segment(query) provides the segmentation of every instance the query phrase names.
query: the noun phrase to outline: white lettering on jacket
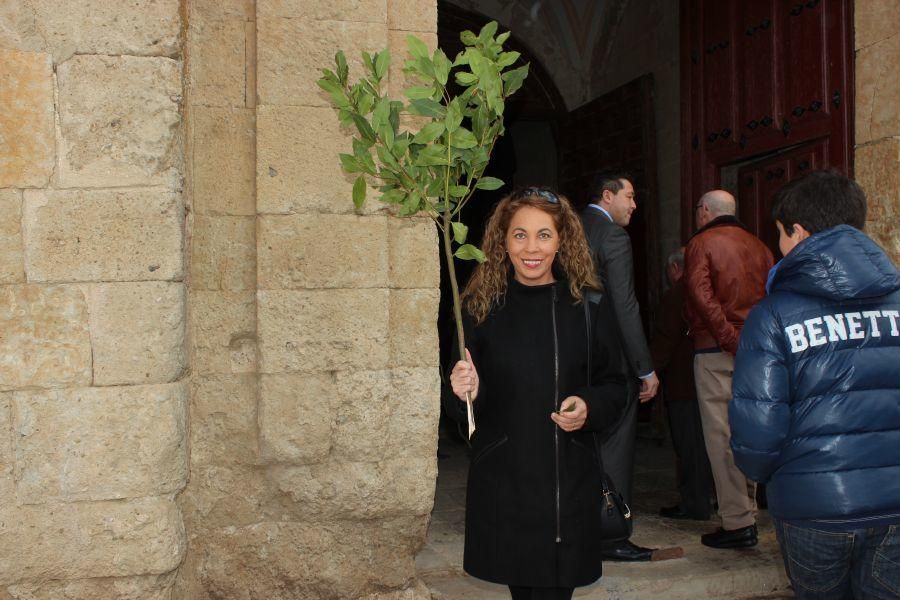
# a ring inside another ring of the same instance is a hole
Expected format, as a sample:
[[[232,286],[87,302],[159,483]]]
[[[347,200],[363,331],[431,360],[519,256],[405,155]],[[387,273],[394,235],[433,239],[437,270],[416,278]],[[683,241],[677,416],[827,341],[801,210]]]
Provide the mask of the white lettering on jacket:
[[[889,324],[889,336],[900,337],[900,328],[898,322],[900,311],[896,310],[868,310],[870,311],[840,313],[807,319],[802,322],[789,325],[784,328],[792,353],[799,353],[811,347],[821,346],[830,342],[864,339],[868,335],[873,338],[881,337],[888,334],[888,327],[879,327],[879,319],[883,325]]]

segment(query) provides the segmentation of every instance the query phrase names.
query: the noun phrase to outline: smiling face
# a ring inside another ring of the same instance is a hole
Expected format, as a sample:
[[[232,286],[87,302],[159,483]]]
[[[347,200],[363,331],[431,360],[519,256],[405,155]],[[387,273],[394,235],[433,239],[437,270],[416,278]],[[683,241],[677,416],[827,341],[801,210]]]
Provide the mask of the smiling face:
[[[521,284],[530,286],[546,284],[554,281],[551,268],[560,244],[559,235],[552,216],[540,209],[529,206],[522,206],[512,217],[506,233],[506,246],[509,258],[514,268],[516,280]]]
[[[630,222],[632,214],[636,208],[634,187],[628,179],[620,179],[623,187],[615,194],[608,190],[604,190],[601,204],[608,212],[613,221],[617,224],[623,227],[627,226]]]

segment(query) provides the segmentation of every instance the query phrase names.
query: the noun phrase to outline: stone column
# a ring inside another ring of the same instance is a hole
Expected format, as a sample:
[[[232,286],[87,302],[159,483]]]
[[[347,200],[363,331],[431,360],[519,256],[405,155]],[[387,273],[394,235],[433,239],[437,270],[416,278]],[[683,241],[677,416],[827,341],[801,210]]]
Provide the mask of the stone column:
[[[866,232],[885,248],[896,264],[900,265],[900,151],[900,81],[896,74],[900,59],[900,15],[893,0],[855,0],[856,86],[855,111],[856,148],[855,153],[855,177],[867,194],[869,211]]]
[[[85,599],[119,597],[166,598],[185,550],[184,526],[174,499],[187,480],[185,311],[182,179],[180,17],[178,0],[138,3],[73,1],[21,0],[0,8],[0,258],[0,581],[0,597]]]

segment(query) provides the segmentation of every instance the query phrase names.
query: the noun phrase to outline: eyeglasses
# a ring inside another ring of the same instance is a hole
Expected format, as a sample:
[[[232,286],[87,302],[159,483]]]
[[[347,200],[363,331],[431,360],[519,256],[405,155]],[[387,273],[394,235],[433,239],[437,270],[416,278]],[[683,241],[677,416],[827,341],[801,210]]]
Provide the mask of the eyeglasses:
[[[559,204],[559,197],[552,191],[550,189],[537,187],[529,187],[519,191],[514,194],[513,199],[516,200],[522,199],[528,197],[538,196],[552,204]]]

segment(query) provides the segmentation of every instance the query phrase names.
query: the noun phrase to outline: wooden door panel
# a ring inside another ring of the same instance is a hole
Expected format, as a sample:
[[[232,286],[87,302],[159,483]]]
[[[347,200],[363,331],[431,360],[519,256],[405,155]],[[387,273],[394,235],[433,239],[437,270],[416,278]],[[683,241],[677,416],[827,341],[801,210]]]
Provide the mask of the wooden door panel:
[[[776,113],[776,41],[775,0],[757,0],[740,4],[740,27],[737,34],[738,44],[738,75],[737,84],[739,113],[737,117],[739,133],[738,141],[745,144],[749,139],[771,132],[775,122],[774,117]]]
[[[817,0],[802,2],[795,0],[780,0],[783,27],[780,38],[784,58],[783,89],[781,108],[782,130],[789,132],[799,124],[814,121],[828,121],[830,117],[828,110],[826,93],[829,83],[828,65],[830,52],[826,39],[826,6]]]
[[[734,119],[735,77],[734,44],[733,35],[735,6],[730,2],[705,2],[703,14],[703,36],[704,44],[702,50],[704,113],[704,128],[701,134],[707,147],[721,147],[734,137],[735,125]]]

